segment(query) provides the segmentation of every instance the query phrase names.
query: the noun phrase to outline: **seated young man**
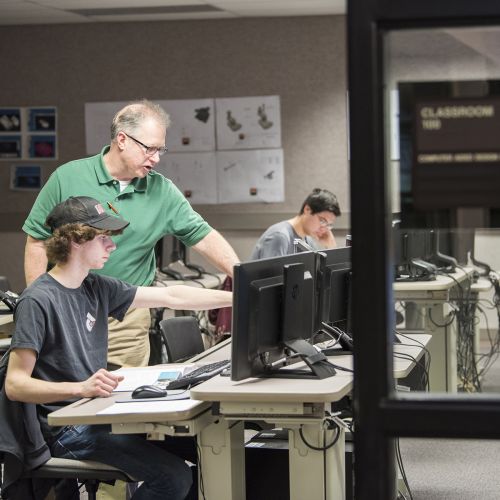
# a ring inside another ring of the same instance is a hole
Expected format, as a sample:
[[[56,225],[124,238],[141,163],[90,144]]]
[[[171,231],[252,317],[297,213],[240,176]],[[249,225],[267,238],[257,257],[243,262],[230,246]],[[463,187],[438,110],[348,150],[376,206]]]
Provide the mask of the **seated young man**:
[[[10,400],[36,404],[42,431],[54,457],[94,460],[117,467],[139,481],[144,481],[134,494],[133,499],[179,500],[185,498],[191,486],[192,478],[191,472],[183,459],[137,435],[110,435],[110,425],[83,425],[54,428],[47,424],[48,414],[79,398],[109,396],[124,377],[105,370],[107,359],[107,335],[108,315],[120,320],[130,307],[167,307],[173,309],[209,309],[231,306],[232,294],[228,292],[179,286],[166,288],[136,287],[116,279],[91,273],[92,269],[101,269],[115,246],[110,236],[120,233],[130,223],[106,212],[97,200],[87,197],[72,197],[56,206],[45,222],[53,234],[46,242],[47,257],[55,266],[31,284],[20,297],[15,312],[15,326],[5,384],[5,391]]]
[[[327,249],[336,247],[336,242],[332,231],[337,217],[341,215],[339,204],[335,195],[326,189],[315,188],[308,196],[302,204],[299,214],[289,220],[279,222],[271,226],[261,235],[252,252],[250,260],[255,260],[286,255],[295,253],[295,239],[303,240],[309,247],[315,250]]]

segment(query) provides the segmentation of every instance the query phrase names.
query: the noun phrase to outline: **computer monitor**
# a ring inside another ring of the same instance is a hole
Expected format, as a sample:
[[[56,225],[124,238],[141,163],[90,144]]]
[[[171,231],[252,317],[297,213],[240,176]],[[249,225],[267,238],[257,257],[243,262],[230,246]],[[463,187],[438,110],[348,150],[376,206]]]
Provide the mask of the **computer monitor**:
[[[395,265],[395,279],[399,281],[410,280],[422,280],[435,279],[436,266],[433,264],[434,254],[433,239],[431,230],[412,229],[393,229]]]
[[[205,271],[202,267],[189,262],[189,250],[184,243],[172,235],[166,235],[157,243],[158,266],[163,273],[168,275],[171,279],[184,280],[195,279],[200,278]]]
[[[307,341],[314,336],[317,311],[317,252],[302,252],[297,254],[237,264],[234,268],[231,372],[231,380],[240,380],[250,377],[288,377],[325,378],[335,374],[335,370],[323,354],[319,353],[313,345]],[[292,356],[298,356],[307,363],[308,368],[296,370],[285,366]]]
[[[350,325],[351,267],[351,247],[340,247],[319,252],[320,261],[319,266],[319,273],[321,281],[319,300],[317,329],[324,331],[337,339],[344,350],[352,350],[352,335]]]

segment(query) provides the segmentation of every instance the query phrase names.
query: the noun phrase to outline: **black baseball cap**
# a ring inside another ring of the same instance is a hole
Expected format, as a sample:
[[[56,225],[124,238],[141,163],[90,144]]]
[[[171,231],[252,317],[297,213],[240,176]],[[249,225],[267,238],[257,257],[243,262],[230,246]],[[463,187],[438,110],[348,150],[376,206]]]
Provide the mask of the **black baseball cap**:
[[[55,206],[46,219],[45,225],[51,228],[52,232],[63,225],[73,223],[80,223],[97,229],[114,231],[123,229],[129,225],[130,223],[122,218],[111,215],[105,210],[99,201],[93,198],[85,196],[79,196],[77,197],[71,197]]]

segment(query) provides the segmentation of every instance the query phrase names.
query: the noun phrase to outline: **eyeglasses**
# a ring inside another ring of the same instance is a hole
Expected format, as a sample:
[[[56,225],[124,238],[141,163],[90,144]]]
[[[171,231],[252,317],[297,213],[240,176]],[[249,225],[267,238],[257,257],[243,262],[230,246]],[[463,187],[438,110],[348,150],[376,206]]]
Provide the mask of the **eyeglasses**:
[[[321,226],[330,229],[330,230],[333,229],[334,225],[334,223],[327,220],[325,218],[318,215],[318,218]]]
[[[139,145],[143,147],[147,156],[154,156],[157,152],[159,156],[161,156],[167,152],[168,150],[169,149],[165,146],[162,147],[148,146],[127,133],[123,132],[124,134],[135,142]]]

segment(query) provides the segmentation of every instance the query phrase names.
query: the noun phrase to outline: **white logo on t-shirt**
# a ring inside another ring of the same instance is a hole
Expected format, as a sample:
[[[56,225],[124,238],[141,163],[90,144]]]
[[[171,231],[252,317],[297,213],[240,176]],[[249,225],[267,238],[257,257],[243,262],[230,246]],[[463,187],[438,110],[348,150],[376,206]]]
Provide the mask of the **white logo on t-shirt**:
[[[96,319],[89,313],[87,313],[86,327],[89,332],[92,331],[93,328],[95,324]]]

